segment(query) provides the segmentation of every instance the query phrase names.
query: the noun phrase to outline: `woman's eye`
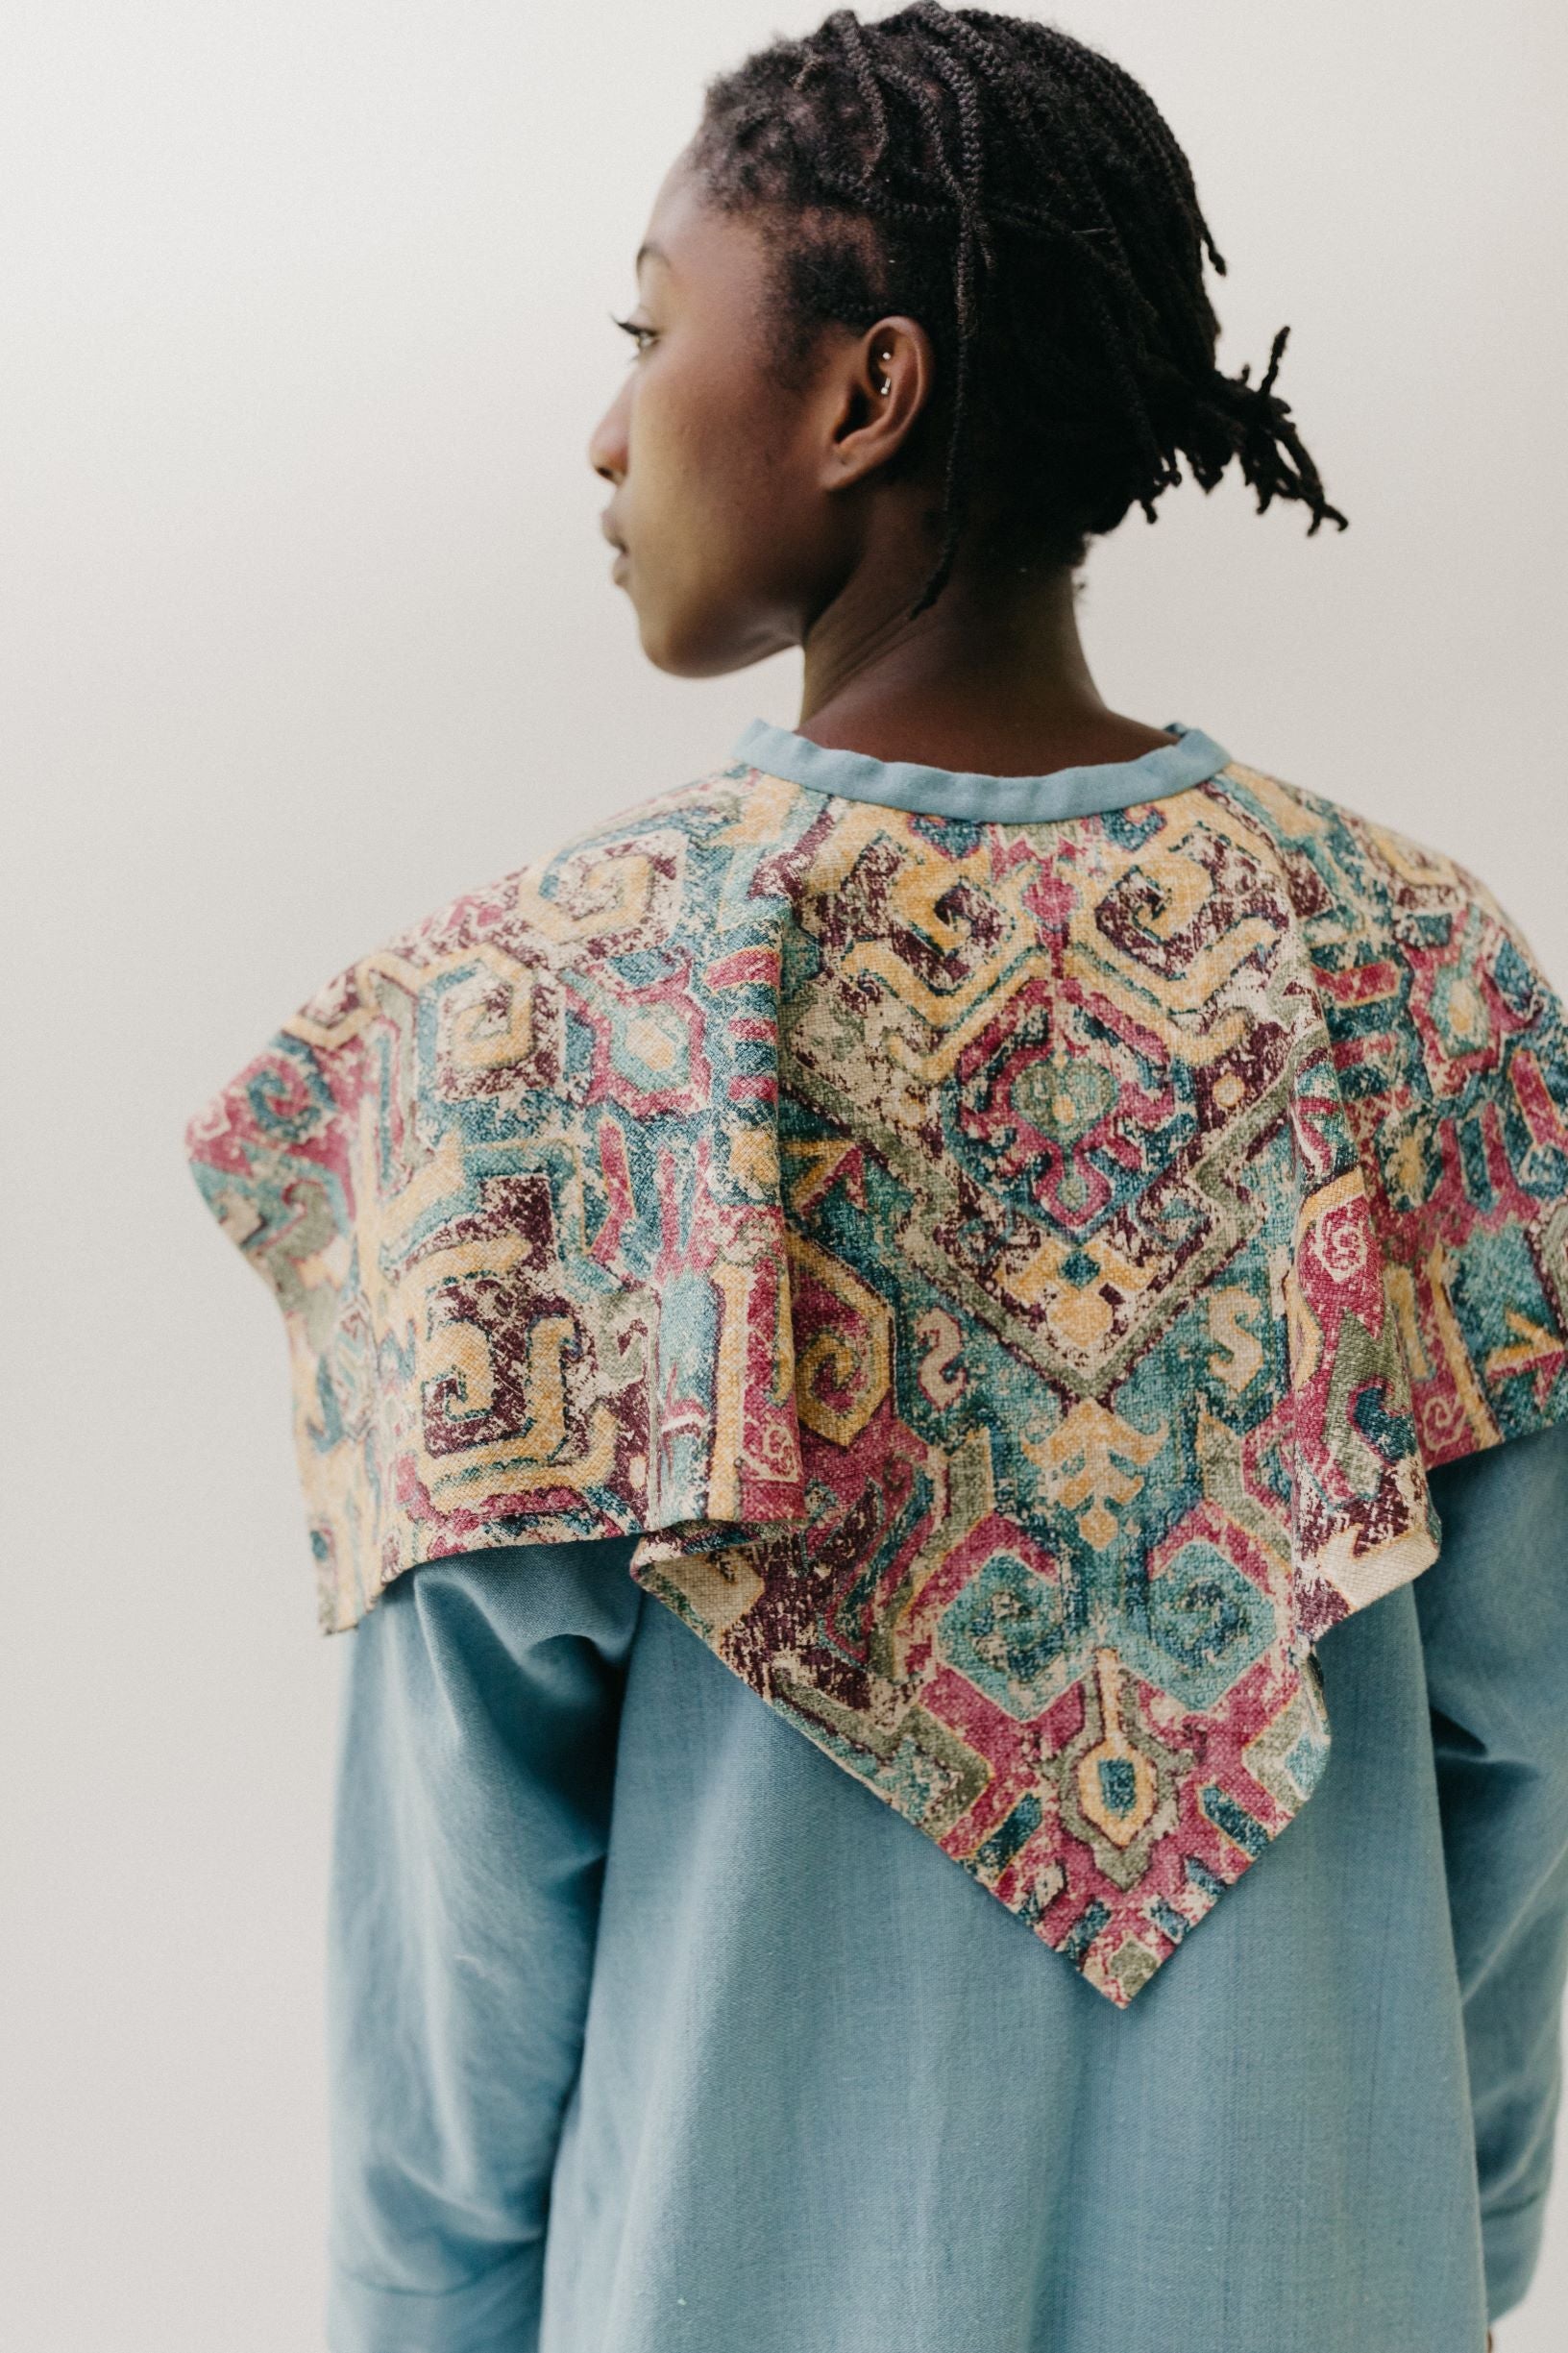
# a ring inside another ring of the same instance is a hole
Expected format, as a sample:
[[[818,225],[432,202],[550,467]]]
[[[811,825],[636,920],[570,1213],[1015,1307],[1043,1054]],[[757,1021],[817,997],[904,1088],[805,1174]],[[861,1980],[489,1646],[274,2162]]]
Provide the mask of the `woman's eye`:
[[[651,328],[628,319],[622,319],[611,314],[613,324],[624,332],[637,340],[638,354],[649,347],[640,338],[647,337],[651,339],[655,332]]]

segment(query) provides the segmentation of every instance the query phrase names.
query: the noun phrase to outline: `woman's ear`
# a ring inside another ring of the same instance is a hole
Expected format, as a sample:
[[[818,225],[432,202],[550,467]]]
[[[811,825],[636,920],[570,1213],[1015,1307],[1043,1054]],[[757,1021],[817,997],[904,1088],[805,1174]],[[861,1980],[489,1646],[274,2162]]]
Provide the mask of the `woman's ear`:
[[[903,445],[931,397],[935,381],[935,357],[929,335],[918,320],[898,313],[882,320],[848,346],[832,432],[831,456],[833,487],[858,479],[884,463]]]

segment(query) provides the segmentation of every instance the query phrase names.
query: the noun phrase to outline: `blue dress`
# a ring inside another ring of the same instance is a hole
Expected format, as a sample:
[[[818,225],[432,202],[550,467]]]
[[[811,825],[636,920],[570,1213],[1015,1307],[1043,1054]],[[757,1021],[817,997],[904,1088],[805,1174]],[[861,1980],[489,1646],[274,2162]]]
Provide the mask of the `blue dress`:
[[[1522,2298],[1538,2256],[1558,2095],[1568,1897],[1568,1431],[1555,1424],[1433,1471],[1444,1543],[1433,1566],[1332,1629],[1318,1645],[1334,1747],[1312,1799],[1126,2011],[1112,2007],[945,1854],[785,1722],[627,1572],[635,1538],[497,1549],[427,1563],[397,1579],[352,1634],[337,1764],[329,1955],[332,2174],[329,2344],[337,2353],[1480,2353],[1487,2322]],[[794,746],[827,789],[894,794],[901,767],[812,747],[754,722],[736,756]],[[1137,799],[1147,763],[1129,761],[1036,781]]]

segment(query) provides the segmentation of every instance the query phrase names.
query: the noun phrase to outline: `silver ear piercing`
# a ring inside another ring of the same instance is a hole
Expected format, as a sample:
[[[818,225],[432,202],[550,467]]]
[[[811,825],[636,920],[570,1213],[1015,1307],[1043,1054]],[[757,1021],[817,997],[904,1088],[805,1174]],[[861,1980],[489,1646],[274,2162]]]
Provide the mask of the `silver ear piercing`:
[[[892,391],[891,383],[883,382],[878,388],[880,394],[886,395]],[[885,351],[878,355],[879,359],[885,364],[891,361],[891,352]]]

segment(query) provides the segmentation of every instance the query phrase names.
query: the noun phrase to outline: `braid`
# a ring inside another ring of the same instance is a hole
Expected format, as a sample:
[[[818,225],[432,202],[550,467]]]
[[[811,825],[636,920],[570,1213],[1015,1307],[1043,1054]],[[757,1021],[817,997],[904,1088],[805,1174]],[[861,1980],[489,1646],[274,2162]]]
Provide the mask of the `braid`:
[[[1185,153],[1143,87],[1113,61],[1049,25],[936,0],[913,0],[873,24],[837,7],[804,38],[780,38],[708,83],[691,157],[710,202],[758,217],[774,258],[785,372],[808,361],[827,322],[863,330],[893,309],[919,316],[933,340],[944,427],[941,551],[911,617],[934,602],[950,574],[976,486],[991,494],[991,546],[1076,569],[1091,536],[1114,528],[1135,502],[1153,523],[1157,497],[1182,479],[1181,456],[1207,493],[1234,458],[1262,512],[1276,497],[1307,505],[1313,534],[1326,518],[1346,528],[1274,383],[1289,329],[1278,330],[1262,380],[1215,366],[1218,323],[1204,284],[1204,260],[1225,275]]]

